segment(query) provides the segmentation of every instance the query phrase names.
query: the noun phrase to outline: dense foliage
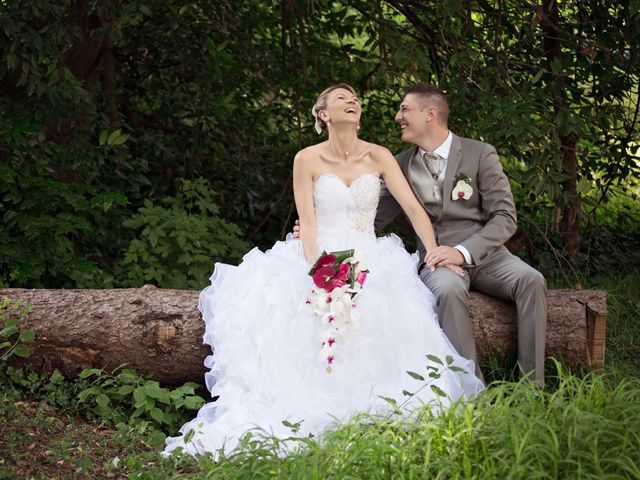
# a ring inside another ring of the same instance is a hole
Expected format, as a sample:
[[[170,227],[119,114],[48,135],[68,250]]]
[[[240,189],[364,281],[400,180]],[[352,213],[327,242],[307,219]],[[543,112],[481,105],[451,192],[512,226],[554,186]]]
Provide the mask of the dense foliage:
[[[465,2],[284,0],[264,1],[107,0],[96,2],[61,0],[0,1],[0,216],[0,285],[20,287],[90,287],[133,286],[148,282],[167,287],[199,288],[216,260],[237,261],[250,245],[267,247],[290,230],[295,213],[291,191],[291,161],[297,149],[317,141],[309,112],[317,93],[332,82],[349,81],[360,91],[365,109],[362,137],[401,150],[393,115],[405,84],[417,81],[436,82],[450,94],[453,131],[495,143],[509,173],[518,203],[522,230],[516,246],[551,277],[551,265],[560,266],[558,281],[568,283],[635,258],[627,254],[638,247],[638,95],[640,76],[640,14],[637,0],[622,1]]]

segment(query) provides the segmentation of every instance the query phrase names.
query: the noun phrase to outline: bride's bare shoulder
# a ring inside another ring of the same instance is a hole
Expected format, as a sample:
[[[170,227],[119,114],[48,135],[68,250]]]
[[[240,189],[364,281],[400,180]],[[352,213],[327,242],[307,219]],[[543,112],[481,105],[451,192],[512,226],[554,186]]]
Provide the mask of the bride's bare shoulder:
[[[312,145],[304,148],[297,153],[294,158],[302,161],[307,162],[313,161],[313,159],[317,159],[323,147],[324,142]]]
[[[381,145],[373,143],[367,142],[367,148],[371,156],[375,160],[379,160],[383,161],[389,158],[389,156],[393,157],[393,156],[389,149]]]
[[[319,164],[321,157],[322,143],[306,147],[301,150],[295,155],[294,160],[295,168],[300,170],[302,172],[308,172],[312,174],[319,168]]]

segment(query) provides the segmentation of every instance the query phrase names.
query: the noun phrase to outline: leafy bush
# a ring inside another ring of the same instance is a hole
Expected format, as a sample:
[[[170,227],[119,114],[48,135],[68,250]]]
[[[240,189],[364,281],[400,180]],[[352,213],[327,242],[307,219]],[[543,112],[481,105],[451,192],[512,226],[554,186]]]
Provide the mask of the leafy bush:
[[[240,238],[241,234],[239,227],[218,217],[219,207],[214,201],[214,193],[206,180],[201,178],[193,181],[180,180],[177,198],[165,197],[158,205],[147,199],[134,216],[124,222],[124,226],[133,230],[137,236],[129,245],[121,265],[125,276],[124,285],[139,286],[145,283],[153,283],[160,287],[169,288],[201,288],[213,269],[213,263],[218,260],[235,261],[248,249],[248,244]]]
[[[194,393],[199,384],[187,383],[182,386],[172,390],[161,387],[157,381],[144,379],[133,370],[125,368],[118,373],[107,373],[100,369],[86,369],[81,372],[80,379],[86,380],[93,378],[89,386],[80,392],[78,398],[81,403],[85,402],[89,409],[90,416],[94,416],[113,424],[126,424],[135,425],[143,423],[158,431],[175,433],[192,415],[189,411],[199,409],[205,402],[203,398]]]
[[[2,214],[3,227],[0,231],[0,286],[37,288],[48,287],[102,287],[113,285],[113,262],[121,253],[123,242],[119,231],[129,195],[134,195],[144,182],[149,182],[139,173],[145,169],[143,162],[136,163],[134,173],[116,159],[122,146],[108,144],[98,148],[92,146],[88,151],[85,142],[71,142],[65,145],[58,145],[45,139],[46,125],[27,118],[11,119],[0,106],[0,156],[7,159],[0,164],[0,210]],[[116,186],[116,182],[127,183],[126,187]]]
[[[6,297],[0,301],[0,322],[4,321],[0,334],[0,365],[0,369],[11,356],[26,357],[30,354],[29,347],[25,344],[33,341],[35,337],[35,333],[31,330],[24,330],[19,333],[19,326],[20,322],[31,308],[25,305],[24,307],[22,302],[17,302],[13,303]]]

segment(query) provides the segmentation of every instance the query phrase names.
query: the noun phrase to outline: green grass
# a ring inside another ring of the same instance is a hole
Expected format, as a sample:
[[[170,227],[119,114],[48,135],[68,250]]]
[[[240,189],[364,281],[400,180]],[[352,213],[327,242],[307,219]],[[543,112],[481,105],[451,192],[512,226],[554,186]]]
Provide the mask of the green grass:
[[[60,416],[41,403],[31,407],[25,402],[3,402],[0,423],[0,449],[5,457],[0,464],[0,478],[13,478],[20,472],[37,478],[90,478],[219,478],[223,479],[266,478],[302,478],[306,479],[343,478],[387,479],[392,478],[640,478],[640,380],[610,375],[592,374],[582,377],[560,370],[559,376],[550,379],[552,389],[542,391],[525,382],[497,382],[472,402],[462,403],[438,415],[423,411],[412,421],[402,419],[384,420],[361,417],[330,432],[320,442],[299,440],[299,450],[285,457],[278,457],[278,440],[255,436],[247,438],[242,449],[215,462],[206,456],[195,459],[186,456],[164,459],[144,444],[142,435],[133,430],[101,429],[95,425]],[[38,466],[32,462],[35,454],[43,463]],[[18,422],[22,428],[5,430]]]
[[[275,454],[277,442],[257,439],[247,442],[244,450],[215,462],[203,457],[194,463],[201,478],[303,478],[307,479],[342,478],[388,479],[393,478],[640,478],[640,383],[636,380],[620,380],[599,375],[590,375],[583,378],[561,371],[552,392],[541,391],[527,383],[496,383],[473,402],[462,404],[437,416],[424,411],[417,420],[354,421],[326,435],[322,442],[303,446],[300,452],[279,459]]]

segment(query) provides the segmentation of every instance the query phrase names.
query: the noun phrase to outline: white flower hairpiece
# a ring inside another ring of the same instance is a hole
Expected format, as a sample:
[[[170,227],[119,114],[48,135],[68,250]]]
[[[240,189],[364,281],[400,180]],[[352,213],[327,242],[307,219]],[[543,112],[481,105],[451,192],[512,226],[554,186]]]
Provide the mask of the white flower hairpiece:
[[[311,112],[314,117],[315,121],[314,127],[315,131],[319,134],[322,134],[323,130],[321,124],[321,119],[318,118],[318,113],[316,109],[317,105],[314,105]]]

